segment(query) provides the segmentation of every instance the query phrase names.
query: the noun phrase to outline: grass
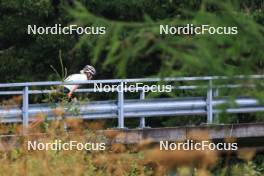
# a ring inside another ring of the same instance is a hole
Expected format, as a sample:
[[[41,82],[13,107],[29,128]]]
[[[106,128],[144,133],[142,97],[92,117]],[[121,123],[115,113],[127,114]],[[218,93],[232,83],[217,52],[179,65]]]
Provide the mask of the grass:
[[[70,119],[62,121],[57,121],[49,122],[48,125],[44,125],[46,122],[39,120],[29,127],[29,131],[30,135],[1,139],[0,166],[0,175],[71,175],[76,175],[121,176],[126,175],[130,176],[143,175],[156,175],[154,176],[167,175],[170,173],[176,173],[181,176],[189,176],[194,175],[199,176],[222,175],[240,175],[259,176],[263,174],[263,156],[258,163],[251,161],[255,156],[255,151],[240,151],[235,158],[240,162],[231,162],[231,157],[221,157],[217,151],[206,150],[200,151],[160,151],[157,145],[148,140],[144,140],[138,144],[132,145],[126,145],[114,142],[116,138],[124,134],[116,131],[107,131],[101,134],[97,131],[105,126],[102,122],[95,122],[89,123],[74,119]],[[106,150],[101,151],[75,150],[67,150],[69,151],[59,150],[55,151],[51,150],[27,150],[27,142],[37,140],[45,143],[52,142],[59,139],[63,142],[74,140],[80,142],[106,143]],[[206,131],[200,131],[195,135],[200,137],[194,140],[203,140],[207,138]],[[64,132],[64,123],[66,123],[71,132]],[[18,135],[21,129],[18,124],[15,129]],[[46,134],[39,135],[44,130]],[[1,127],[7,130],[7,126]]]

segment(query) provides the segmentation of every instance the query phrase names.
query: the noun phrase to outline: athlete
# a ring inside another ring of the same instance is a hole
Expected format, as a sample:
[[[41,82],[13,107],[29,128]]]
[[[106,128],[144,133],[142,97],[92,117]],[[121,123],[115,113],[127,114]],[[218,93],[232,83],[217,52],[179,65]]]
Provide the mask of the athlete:
[[[65,82],[71,82],[84,81],[91,80],[96,73],[96,71],[94,67],[90,65],[86,65],[80,72],[79,74],[73,74],[68,76],[64,81]],[[70,101],[74,92],[80,85],[63,85],[64,89],[63,92],[67,94],[67,98],[68,97]]]

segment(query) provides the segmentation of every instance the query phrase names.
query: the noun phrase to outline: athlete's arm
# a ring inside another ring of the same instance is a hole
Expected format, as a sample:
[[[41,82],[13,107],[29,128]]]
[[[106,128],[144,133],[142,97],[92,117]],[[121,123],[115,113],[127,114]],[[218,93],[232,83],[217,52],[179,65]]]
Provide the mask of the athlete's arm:
[[[71,91],[67,94],[68,98],[71,98],[73,93],[79,86],[80,85],[74,85]]]

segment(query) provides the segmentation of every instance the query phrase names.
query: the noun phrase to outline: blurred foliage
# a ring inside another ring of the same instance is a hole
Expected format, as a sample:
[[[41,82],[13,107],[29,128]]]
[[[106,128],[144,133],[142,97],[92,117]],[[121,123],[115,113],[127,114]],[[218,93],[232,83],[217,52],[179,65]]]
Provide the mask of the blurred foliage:
[[[143,14],[143,19],[139,22],[127,22],[109,19],[95,15],[87,10],[84,6],[77,4],[75,9],[70,11],[78,23],[84,25],[107,26],[107,34],[99,37],[85,36],[81,38],[78,46],[86,45],[91,46],[89,54],[93,63],[100,63],[104,67],[110,67],[117,66],[113,68],[119,77],[144,76],[152,75],[167,76],[176,76],[183,75],[187,76],[200,75],[229,75],[263,73],[263,55],[262,48],[264,47],[263,38],[263,26],[255,20],[249,9],[240,9],[236,3],[228,1],[214,2],[216,1],[203,1],[197,11],[189,11],[186,9],[176,17],[168,17],[164,19],[154,18],[147,13]],[[208,24],[212,26],[237,26],[239,31],[238,35],[197,35],[193,36],[185,35],[180,36],[170,35],[159,35],[159,24],[168,24],[173,26],[184,24],[191,23],[195,25]],[[258,10],[259,14],[262,14],[263,3]],[[169,1],[166,3],[171,3],[173,8],[174,1]],[[133,65],[134,70],[129,68]],[[212,11],[213,8],[217,10]],[[188,18],[181,17],[188,16]],[[249,11],[248,14],[245,10]]]
[[[256,155],[255,150],[243,149],[234,152],[231,157],[229,154],[220,156],[223,151],[210,150],[206,146],[204,150],[185,150],[165,151],[159,149],[159,145],[148,139],[141,140],[138,144],[132,144],[126,145],[122,143],[116,143],[127,139],[122,131],[114,130],[107,130],[102,133],[98,133],[99,130],[104,129],[104,122],[92,122],[86,123],[79,119],[74,118],[61,121],[57,120],[50,122],[44,121],[44,118],[39,113],[38,120],[31,122],[28,129],[31,135],[8,137],[8,140],[2,140],[0,148],[0,171],[1,175],[70,175],[76,175],[119,176],[135,176],[139,175],[154,176],[172,175],[187,176],[199,176],[222,175],[238,176],[242,175],[253,176],[261,176],[264,172],[263,167],[264,159],[264,155]],[[59,140],[63,144],[72,141],[76,143],[105,143],[106,149],[101,151],[93,147],[94,150],[77,150],[75,146],[70,150],[57,149],[52,151],[51,146],[46,150],[28,150],[28,142],[36,141],[39,143],[53,143]],[[204,130],[198,130],[189,135],[189,139],[199,142],[204,140],[208,140],[208,131]],[[22,129],[20,125],[14,125],[10,126],[4,125],[0,125],[0,132],[2,133],[8,129],[13,131],[13,134],[20,134]],[[64,122],[72,129],[70,133],[64,131]],[[182,140],[175,142],[183,142]]]
[[[74,6],[71,0],[63,1],[36,0],[6,1],[0,0],[0,45],[1,55],[0,64],[1,82],[7,82],[54,79],[49,65],[60,66],[57,57],[60,48],[64,56],[65,63],[69,68],[69,74],[78,71],[83,65],[91,62],[95,64],[99,73],[97,78],[130,77],[143,77],[156,75],[165,76],[175,76],[184,75],[188,76],[201,75],[226,75],[263,73],[263,24],[264,20],[263,9],[263,1],[245,1],[227,0],[219,2],[210,0],[198,1],[178,0],[158,1],[146,0],[148,1],[138,0],[127,1],[115,0],[107,2],[101,0],[91,1],[81,0],[82,4],[78,3]],[[56,23],[66,25],[74,22],[82,25],[107,26],[107,34],[98,37],[86,35],[81,37],[72,35],[26,35],[27,24],[35,24],[41,26],[51,26]],[[238,26],[239,35],[217,35],[177,36],[169,35],[163,36],[159,35],[159,24],[179,25],[188,23],[199,24],[208,24],[212,26]]]

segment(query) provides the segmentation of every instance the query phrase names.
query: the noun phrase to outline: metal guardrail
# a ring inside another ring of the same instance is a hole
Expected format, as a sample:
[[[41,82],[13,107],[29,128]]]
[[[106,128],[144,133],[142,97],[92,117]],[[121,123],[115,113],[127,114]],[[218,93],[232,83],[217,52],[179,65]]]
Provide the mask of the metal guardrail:
[[[169,98],[149,99],[141,100],[136,99],[124,100],[123,111],[125,118],[142,117],[168,116],[179,115],[207,115],[207,103],[206,98],[202,97],[191,97],[182,99],[178,98]],[[103,119],[118,118],[118,101],[112,100],[106,101],[97,101],[82,103],[76,103],[75,107],[77,104],[79,112],[77,116],[86,119]],[[249,98],[237,98],[235,101],[237,107],[231,107],[224,109],[216,108],[219,106],[228,103],[228,100],[225,98],[217,99],[212,100],[213,114],[217,114],[223,111],[230,113],[244,113],[253,112],[264,111],[264,106],[259,106],[257,100]],[[18,122],[23,122],[21,117],[23,113],[20,107],[15,107],[3,108],[0,109],[0,117],[4,117],[1,122],[7,123]],[[39,105],[30,105],[28,111],[29,117],[33,117],[41,113],[47,115],[48,119],[51,120],[55,119],[56,114],[54,112],[54,108],[47,104],[43,104]],[[73,115],[67,112],[67,108],[65,108],[65,117]],[[35,118],[29,118],[29,121],[33,121]]]
[[[8,83],[0,84],[0,89],[17,88],[21,90],[4,90],[0,91],[0,95],[22,95],[23,99],[22,108],[18,107],[11,107],[8,109],[0,108],[0,117],[2,117],[2,122],[22,122],[26,131],[30,120],[32,120],[31,116],[41,112],[47,114],[49,119],[54,119],[51,107],[43,104],[39,105],[29,105],[29,95],[38,94],[44,94],[52,92],[52,90],[30,90],[31,87],[62,85],[79,84],[85,84],[89,85],[97,83],[110,84],[117,84],[121,86],[121,91],[113,88],[113,91],[118,93],[118,97],[117,100],[109,101],[95,101],[79,105],[80,112],[80,116],[85,119],[118,118],[118,128],[125,128],[124,123],[125,117],[140,117],[140,127],[145,128],[145,117],[160,116],[187,115],[207,115],[207,123],[213,123],[213,115],[222,112],[222,110],[217,108],[220,105],[227,103],[227,98],[217,98],[213,96],[218,94],[219,89],[224,87],[228,88],[253,87],[256,85],[251,85],[230,84],[213,86],[213,81],[219,80],[238,79],[255,79],[262,80],[264,79],[264,75],[253,75],[251,76],[235,76],[231,78],[223,76],[191,77],[169,78],[154,78],[132,79],[97,80],[91,80],[83,82],[37,82],[15,83]],[[139,83],[161,82],[171,82],[204,81],[205,85],[204,86],[198,85],[173,86],[173,89],[188,90],[194,90],[200,88],[205,88],[207,93],[204,97],[191,97],[180,99],[176,98],[164,99],[159,98],[155,99],[145,99],[145,90],[141,88],[137,89],[140,93],[140,99],[136,100],[125,100],[124,95],[125,94],[124,83]],[[259,105],[258,100],[250,98],[237,98],[235,101],[237,105],[234,109],[230,107],[224,111],[228,113],[243,113],[264,111],[264,106]],[[77,92],[95,92],[95,90],[91,88],[87,89],[78,89]]]

